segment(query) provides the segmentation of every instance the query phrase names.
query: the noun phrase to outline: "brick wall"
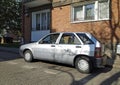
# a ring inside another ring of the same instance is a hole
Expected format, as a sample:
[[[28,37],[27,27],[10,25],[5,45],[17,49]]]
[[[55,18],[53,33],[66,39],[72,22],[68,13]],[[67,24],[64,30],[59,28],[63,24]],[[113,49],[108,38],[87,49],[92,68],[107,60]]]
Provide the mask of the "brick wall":
[[[110,6],[111,8],[111,18],[108,22],[107,20],[101,21],[84,22],[78,23],[72,23],[71,20],[71,8],[70,3],[64,4],[60,6],[61,5],[57,3],[57,5],[53,5],[53,9],[51,6],[52,5],[46,5],[42,8],[41,6],[33,8],[30,9],[30,16],[28,17],[24,16],[24,34],[25,42],[30,42],[31,32],[31,14],[33,11],[37,11],[48,8],[52,8],[51,17],[51,32],[89,32],[96,36],[98,39],[104,43],[109,42],[111,38],[111,32],[113,35],[114,41],[118,40],[120,43],[120,4],[119,6],[120,0],[111,0],[112,2]],[[57,2],[60,0],[54,0],[53,1]],[[77,0],[73,0],[76,1],[77,1]],[[68,1],[70,0],[66,0]],[[78,0],[79,1],[81,0]]]
[[[113,33],[114,37],[114,41],[117,40],[118,40],[120,44],[120,0],[110,0],[112,1],[111,6],[111,10],[112,8],[111,13],[112,18],[111,21],[113,23],[109,23],[111,24],[111,29]]]
[[[120,18],[118,11],[118,2],[120,2],[120,0],[113,0],[111,6],[112,6],[112,10],[110,11],[112,11],[111,15],[115,17],[111,17],[112,19],[111,18],[112,22],[112,28],[110,24],[111,24],[111,21],[107,20],[101,21],[83,22],[77,23],[72,23],[71,20],[71,6],[69,5],[62,6],[56,7],[55,6],[52,10],[52,32],[89,32],[96,36],[98,39],[104,43],[109,42],[111,38],[111,32],[112,30],[114,37],[115,42],[116,41],[115,37],[116,38],[120,39],[120,27],[120,23],[119,24],[119,26],[115,26],[117,27],[114,26],[120,21],[119,19],[118,21],[118,17]],[[116,32],[113,32],[114,31]]]
[[[24,30],[23,28],[24,33],[23,38],[24,36],[24,41],[25,43],[29,43],[31,38],[31,14],[29,14],[29,16],[24,15]]]

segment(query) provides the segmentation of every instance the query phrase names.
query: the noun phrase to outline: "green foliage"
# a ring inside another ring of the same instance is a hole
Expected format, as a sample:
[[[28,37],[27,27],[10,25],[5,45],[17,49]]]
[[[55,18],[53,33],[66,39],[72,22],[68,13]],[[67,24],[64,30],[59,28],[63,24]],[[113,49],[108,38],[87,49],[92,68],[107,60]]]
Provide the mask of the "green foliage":
[[[21,6],[21,2],[16,2],[16,0],[0,0],[0,33],[2,29],[7,29],[11,30],[20,31],[21,25],[21,10],[22,10]]]

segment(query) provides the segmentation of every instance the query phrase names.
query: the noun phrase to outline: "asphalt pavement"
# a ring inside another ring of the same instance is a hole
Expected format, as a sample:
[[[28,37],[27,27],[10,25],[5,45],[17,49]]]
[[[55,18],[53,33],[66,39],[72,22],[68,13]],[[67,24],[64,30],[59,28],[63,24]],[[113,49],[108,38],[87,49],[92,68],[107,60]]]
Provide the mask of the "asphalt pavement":
[[[19,54],[19,48],[15,48],[5,47],[0,47],[0,51],[12,52],[13,53]]]
[[[0,85],[120,85],[120,69],[119,64],[120,66],[120,61],[119,56],[117,56],[115,61],[113,67],[107,67],[104,69],[96,69],[95,72],[94,72],[90,74],[83,74],[78,72],[75,68],[67,66],[45,62],[40,61],[31,63],[26,63],[24,60],[24,59],[19,56],[19,48],[12,48],[4,47],[0,47],[0,60],[1,58],[0,65]]]

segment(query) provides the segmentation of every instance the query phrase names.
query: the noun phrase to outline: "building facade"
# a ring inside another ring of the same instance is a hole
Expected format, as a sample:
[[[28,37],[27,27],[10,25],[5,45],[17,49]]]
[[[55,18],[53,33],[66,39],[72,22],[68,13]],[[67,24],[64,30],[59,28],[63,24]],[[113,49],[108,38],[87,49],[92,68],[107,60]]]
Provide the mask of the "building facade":
[[[120,4],[119,6],[120,0],[23,0],[23,14],[22,18],[23,22],[22,30],[25,43],[27,43],[39,40],[42,37],[47,34],[51,32],[89,32],[91,33],[99,39],[102,43],[106,43],[112,41],[120,42]]]

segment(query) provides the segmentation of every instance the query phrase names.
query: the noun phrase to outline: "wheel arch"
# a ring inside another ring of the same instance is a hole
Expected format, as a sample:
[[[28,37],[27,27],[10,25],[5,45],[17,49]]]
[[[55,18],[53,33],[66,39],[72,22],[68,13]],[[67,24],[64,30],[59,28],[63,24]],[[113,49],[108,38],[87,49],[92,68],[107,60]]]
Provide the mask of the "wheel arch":
[[[73,62],[73,66],[75,66],[76,59],[80,57],[83,58],[87,59],[89,62],[89,59],[93,65],[93,62],[91,60],[92,60],[90,56],[86,55],[76,55]]]
[[[27,48],[23,50],[23,55],[27,50],[31,51],[32,55],[33,54],[32,50],[29,48]]]
[[[26,48],[26,50],[25,48],[23,52],[24,58],[24,60],[27,62],[32,62],[34,59],[33,54],[31,50]],[[26,57],[26,54],[30,54],[28,55]]]

